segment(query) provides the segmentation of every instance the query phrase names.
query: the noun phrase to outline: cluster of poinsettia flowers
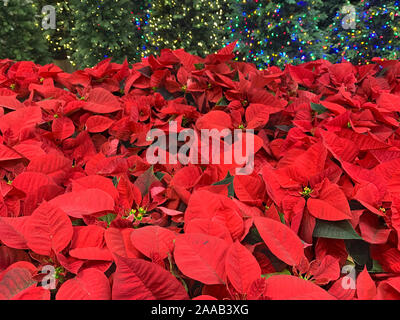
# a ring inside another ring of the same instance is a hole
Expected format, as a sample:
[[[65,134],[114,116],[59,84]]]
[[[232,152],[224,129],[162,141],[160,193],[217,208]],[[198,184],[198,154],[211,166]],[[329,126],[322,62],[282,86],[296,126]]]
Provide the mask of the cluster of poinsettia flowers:
[[[283,71],[275,67],[259,70],[252,64],[233,61],[233,44],[205,58],[190,55],[183,50],[163,50],[159,57],[150,57],[132,66],[104,61],[94,67],[68,74],[53,65],[40,66],[30,62],[0,61],[0,299],[373,299],[400,299],[400,141],[399,137],[400,95],[400,62],[376,59],[370,64],[358,67],[346,62],[335,64],[320,60],[296,66],[288,65]],[[248,175],[235,175],[236,164],[148,164],[144,153],[152,142],[146,137],[149,130],[156,128],[168,132],[169,121],[177,121],[177,132],[186,129],[253,129],[255,133],[254,172]]]

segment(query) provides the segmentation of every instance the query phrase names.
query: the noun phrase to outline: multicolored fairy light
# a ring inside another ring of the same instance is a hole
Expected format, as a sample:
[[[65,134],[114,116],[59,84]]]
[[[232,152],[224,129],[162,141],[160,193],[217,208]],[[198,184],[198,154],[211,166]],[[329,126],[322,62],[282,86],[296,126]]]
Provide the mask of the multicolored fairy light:
[[[288,63],[299,63],[308,60],[315,60],[319,55],[323,56],[323,42],[319,39],[323,38],[324,34],[319,28],[319,24],[325,17],[320,11],[323,5],[322,0],[304,1],[278,1],[236,0],[236,13],[232,18],[228,27],[231,31],[230,40],[240,39],[238,46],[240,53],[238,53],[237,60],[250,61],[255,62],[260,69],[271,64],[276,64],[281,66]]]
[[[343,57],[355,63],[362,64],[374,57],[384,57],[392,59],[397,59],[400,46],[400,40],[398,31],[400,27],[400,20],[399,1],[385,1],[385,5],[380,1],[367,1],[363,0],[357,5],[355,5],[356,17],[355,28],[346,30],[341,27],[341,22],[345,14],[337,13],[331,27],[333,33],[332,42],[329,48],[334,53],[338,54],[343,53]]]
[[[231,32],[230,40],[239,39],[237,60],[254,62],[261,68],[271,64],[283,66],[288,63],[296,64],[321,58],[339,61],[344,58],[356,63],[363,63],[374,56],[397,58],[397,52],[400,46],[399,35],[399,1],[386,1],[382,5],[382,1],[362,0],[357,4],[353,4],[356,14],[356,26],[354,30],[343,28],[342,22],[346,17],[346,13],[341,13],[343,7],[350,4],[346,1],[337,2],[317,1],[282,1],[236,0],[236,11],[230,19],[228,27]]]
[[[356,63],[364,63],[374,57],[397,58],[400,45],[399,29],[400,20],[399,1],[395,1],[361,0],[357,3],[351,2],[355,10],[355,26],[346,30],[342,24],[348,13],[342,12],[344,7],[351,4],[346,1],[332,2],[320,0],[271,0],[267,1],[255,0],[201,0],[193,1],[163,0],[99,0],[95,1],[73,0],[66,2],[60,2],[56,0],[48,2],[57,8],[57,30],[43,30],[54,57],[66,52],[72,63],[82,66],[93,65],[103,59],[113,57],[113,61],[121,62],[125,56],[132,62],[138,61],[143,57],[159,53],[161,48],[183,48],[190,53],[205,55],[214,52],[225,44],[238,40],[236,60],[254,62],[260,69],[270,65],[283,66],[288,63],[297,64],[322,58],[335,62],[344,58]]]

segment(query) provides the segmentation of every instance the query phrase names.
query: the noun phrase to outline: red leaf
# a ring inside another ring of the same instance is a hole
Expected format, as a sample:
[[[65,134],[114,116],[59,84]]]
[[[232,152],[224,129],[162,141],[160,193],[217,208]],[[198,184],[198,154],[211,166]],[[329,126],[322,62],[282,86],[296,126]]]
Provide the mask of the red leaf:
[[[400,298],[400,277],[392,277],[387,280],[380,282],[378,286],[377,291],[376,300],[399,300]]]
[[[268,122],[270,113],[274,113],[269,110],[274,108],[267,106],[263,104],[251,103],[246,109],[245,117],[246,119],[247,124],[246,128],[249,129],[258,129],[264,127],[267,123]],[[278,111],[280,110],[279,108]]]
[[[16,110],[19,109],[24,108],[24,106],[16,97],[16,95],[0,95],[0,106],[5,107],[12,110]]]
[[[149,189],[153,183],[160,181],[155,177],[153,167],[150,167],[150,168],[137,178],[134,184],[140,191],[143,197],[148,193]]]
[[[315,79],[315,76],[313,72],[307,69],[300,65],[298,66],[288,65],[288,71],[291,76],[293,80],[306,87],[310,87],[312,86]]]
[[[233,183],[235,194],[240,201],[247,203],[252,204],[252,203],[257,204],[257,199],[261,203],[264,195],[265,189],[264,184],[261,178],[258,175],[254,174],[252,175],[236,175],[234,178]]]
[[[31,263],[27,261],[18,261],[9,266],[3,271],[0,274],[0,282],[4,276],[11,270],[16,268],[20,268],[25,269],[30,271],[32,275],[37,272],[37,267],[35,266]]]
[[[64,249],[72,239],[73,229],[72,224],[68,216],[60,209],[46,202],[44,202],[37,208],[29,218],[26,228],[26,237],[29,248],[36,253],[49,256],[53,250],[57,254]]]
[[[227,128],[228,129],[232,129],[233,127],[231,117],[226,113],[222,111],[216,110],[218,111],[211,111],[201,117],[197,120],[196,125],[197,129],[213,129],[222,130]]]
[[[72,249],[76,248],[95,247],[102,247],[104,244],[104,228],[96,225],[89,225],[87,226],[76,226],[72,228],[74,228],[74,232],[70,247]]]
[[[2,278],[0,282],[0,300],[10,300],[24,290],[30,287],[36,283],[32,278],[31,272],[27,269],[23,268],[13,268],[5,274]]]
[[[313,260],[310,264],[309,274],[312,274],[315,283],[319,285],[324,285],[332,281],[337,280],[340,276],[340,272],[339,259],[329,255],[327,255],[321,260]]]
[[[168,254],[172,253],[174,245],[173,241],[176,237],[174,233],[167,229],[157,226],[144,226],[146,227],[132,230],[131,237],[132,243],[137,250],[154,261],[159,259],[162,260],[168,257]]]
[[[369,212],[365,212],[365,213],[361,215],[359,222],[359,226],[362,238],[367,242],[373,244],[382,244],[386,243],[391,232],[391,229],[385,228],[381,222],[380,218],[374,214]]]
[[[111,126],[114,122],[113,120],[107,117],[97,115],[89,117],[86,121],[86,126],[88,131],[92,133],[97,133],[102,132],[106,130],[111,127]]]
[[[29,172],[27,171],[20,174],[14,179],[13,183],[13,187],[17,188],[17,189],[22,191],[27,194],[31,194],[38,190],[41,187],[51,185],[55,185],[54,181],[51,178],[44,174],[39,172]]]
[[[129,211],[132,207],[134,200],[136,203],[140,203],[142,199],[141,191],[128,180],[130,179],[124,176],[121,176],[120,180],[117,187],[117,190],[119,194],[119,205],[121,205],[124,209]]]
[[[14,300],[50,300],[51,295],[49,290],[45,289],[42,287],[29,287],[18,294],[11,299]]]
[[[373,300],[375,297],[377,293],[376,286],[374,282],[370,276],[365,266],[363,270],[359,275],[358,275],[356,284],[357,292],[357,296],[359,300]]]
[[[78,259],[87,260],[109,261],[113,261],[112,255],[111,254],[108,248],[92,247],[86,247],[82,248],[76,248],[69,251],[70,256]]]
[[[88,189],[98,189],[102,190],[107,193],[115,200],[118,198],[118,192],[113,183],[111,179],[98,175],[90,175],[72,181],[72,192],[80,192],[84,191]]]
[[[330,294],[339,300],[353,300],[355,293],[356,290],[350,287],[343,285],[345,283],[347,284],[349,280],[349,277],[345,276],[347,277],[342,277],[335,281],[329,289],[328,292]]]
[[[131,258],[140,258],[141,254],[135,247],[132,243],[131,238],[131,234],[133,229],[126,229],[108,228],[105,232],[104,236],[108,248],[114,256],[116,254],[122,257]]]
[[[52,126],[52,130],[54,138],[60,140],[64,140],[68,138],[73,135],[75,131],[75,127],[71,119],[66,117],[61,117],[63,118],[57,118],[53,121]]]
[[[288,275],[278,275],[270,277],[266,281],[266,289],[264,295],[267,299],[276,300],[336,300],[335,298],[325,291],[325,290],[309,281],[301,279],[300,278]]]
[[[27,261],[30,259],[28,255],[25,251],[10,248],[7,246],[0,246],[0,273],[17,261],[20,262]]]
[[[332,153],[334,157],[340,161],[352,162],[357,155],[359,150],[357,146],[353,141],[343,138],[339,137],[335,134],[331,132],[321,130],[320,132],[323,138],[323,142],[327,149]]]
[[[0,143],[0,161],[16,160],[24,158],[23,157],[23,156],[17,152],[10,148]]]
[[[343,220],[352,218],[352,216],[348,202],[347,198],[341,189],[335,184],[330,183],[327,178],[323,183],[322,188],[320,191],[318,198],[312,198],[308,199],[307,203],[307,207],[311,215],[315,216],[314,217],[322,220],[335,221]]]
[[[223,195],[216,194],[206,190],[200,190],[194,192],[191,196],[184,216],[185,220],[185,229],[188,222],[193,219],[207,219],[218,224],[222,224],[230,231],[231,235],[234,240],[238,239],[242,236],[244,229],[243,219],[237,206],[233,201],[233,200]]]
[[[209,295],[201,295],[199,296],[198,296],[192,299],[193,300],[218,300],[214,297]]]
[[[368,132],[367,134],[363,134],[357,133],[349,129],[345,129],[338,132],[339,137],[346,138],[350,140],[361,150],[366,150],[385,149],[390,147],[390,145],[378,140],[374,137]]]
[[[250,300],[261,300],[263,297],[266,287],[266,280],[265,278],[262,278],[255,280],[251,285],[248,291],[248,293],[247,298]]]
[[[25,227],[27,222],[29,218],[27,217],[20,217],[14,218],[4,217],[0,217],[0,240],[7,246],[11,248],[20,249],[28,249],[28,248],[25,236]]]
[[[235,48],[238,41],[235,41],[231,43],[222,48],[223,49],[218,50],[217,54],[220,55],[229,55],[233,53],[234,49]]]
[[[58,154],[47,154],[41,155],[36,157],[31,160],[26,170],[28,172],[35,172],[42,173],[53,179],[57,183],[61,182],[65,177],[68,170],[72,169],[72,161]]]
[[[261,217],[255,217],[254,223],[262,239],[273,254],[278,258],[289,265],[295,266],[299,264],[304,256],[304,252],[303,245],[300,239],[290,228],[283,224],[272,219]]]
[[[110,195],[102,190],[98,189],[88,189],[84,191],[66,193],[55,198],[50,201],[49,203],[61,209],[70,216],[77,218],[81,218],[86,215],[98,214],[107,212],[114,211],[114,201]]]
[[[42,113],[40,107],[25,107],[6,114],[0,117],[0,129],[3,133],[10,129],[15,135],[19,135],[23,129],[28,130],[34,128],[38,124],[42,123]]]
[[[227,241],[227,243],[233,243],[232,238],[230,233],[226,226],[216,221],[211,221],[208,219],[192,219],[185,224],[185,234],[194,233],[200,233],[217,237]]]
[[[216,237],[202,234],[191,234],[183,234],[176,237],[174,254],[175,262],[182,273],[188,277],[206,284],[224,284],[226,278],[225,267],[224,263],[220,263],[225,260],[225,259],[228,248],[227,242]]]
[[[232,244],[227,253],[225,262],[226,266],[226,273],[229,280],[237,291],[243,294],[247,293],[250,287],[254,281],[261,278],[261,269],[256,259],[247,248],[240,244],[241,243],[237,241]]]
[[[120,257],[116,260],[117,269],[114,275],[112,295],[113,300],[184,300],[188,299],[188,295],[180,282],[167,271],[155,264],[141,259],[132,259]]]
[[[58,291],[56,296],[56,300],[111,300],[111,293],[110,284],[108,278],[102,272],[98,270],[93,268],[89,268],[79,272],[75,278],[68,280],[64,283],[62,285]]]
[[[95,88],[90,91],[87,101],[87,103],[83,105],[83,109],[96,113],[111,113],[122,109],[119,101],[117,97],[110,92],[102,88]]]

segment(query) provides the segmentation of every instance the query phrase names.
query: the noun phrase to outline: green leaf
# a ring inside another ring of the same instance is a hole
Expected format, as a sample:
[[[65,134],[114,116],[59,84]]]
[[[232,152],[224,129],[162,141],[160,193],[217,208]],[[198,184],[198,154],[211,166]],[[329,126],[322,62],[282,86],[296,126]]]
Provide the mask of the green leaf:
[[[229,103],[227,99],[224,96],[220,98],[216,104],[216,106],[227,106]]]
[[[316,104],[311,102],[311,109],[315,111],[319,114],[321,114],[327,111],[328,111],[328,109],[324,107],[324,106],[320,104]]]
[[[109,214],[99,217],[98,219],[101,221],[107,222],[108,227],[109,227],[111,222],[115,219],[117,215],[112,213],[109,213]]]
[[[346,220],[338,221],[326,221],[317,219],[315,227],[313,233],[313,237],[321,238],[344,239],[355,239],[362,240],[362,239],[353,228],[350,223]]]
[[[221,185],[233,183],[233,181],[234,177],[230,175],[230,173],[228,172],[226,177],[222,180],[214,183],[213,185]]]
[[[238,82],[240,82],[239,73],[240,72],[236,72],[234,76],[233,81]]]
[[[280,218],[280,221],[284,224],[286,224],[285,218],[283,213],[278,211],[278,214]]]
[[[379,263],[378,261],[374,260],[372,260],[372,267],[369,269],[368,270],[369,273],[383,273],[385,272],[382,267]]]
[[[346,239],[345,242],[346,248],[349,254],[352,258],[356,264],[356,268],[361,271],[364,267],[365,266],[367,266],[367,270],[368,269],[372,268],[373,264],[370,254],[370,247],[369,243],[365,242],[364,240],[354,239]]]
[[[121,177],[116,178],[118,177],[114,177],[113,176],[112,181],[115,187],[117,187],[119,182],[121,178]]]
[[[173,94],[172,94],[166,89],[162,87],[161,87],[157,89],[157,93],[158,92],[162,95],[165,100],[173,100],[174,98]]]
[[[75,226],[85,226],[85,224],[83,220],[84,219],[76,219],[72,221],[72,225]]]
[[[234,197],[234,190],[233,181],[234,177],[229,174],[231,173],[228,172],[226,177],[222,180],[215,183],[212,185],[228,185],[228,196],[230,197]]]
[[[290,129],[294,127],[295,126],[281,125],[276,125],[275,127],[284,132],[289,132]]]
[[[198,64],[194,64],[194,65],[196,69],[196,70],[200,70],[204,69],[205,65],[202,63],[196,63]]]
[[[263,242],[263,241],[258,231],[255,227],[251,227],[249,231],[244,240],[244,242],[251,244],[251,245],[254,244],[261,242]]]
[[[261,277],[267,279],[272,276],[277,275],[291,275],[290,271],[286,269],[280,272],[278,272],[266,274],[261,275]]]
[[[155,172],[155,177],[156,175],[157,179],[161,181],[162,179],[165,175],[165,173],[161,172]]]

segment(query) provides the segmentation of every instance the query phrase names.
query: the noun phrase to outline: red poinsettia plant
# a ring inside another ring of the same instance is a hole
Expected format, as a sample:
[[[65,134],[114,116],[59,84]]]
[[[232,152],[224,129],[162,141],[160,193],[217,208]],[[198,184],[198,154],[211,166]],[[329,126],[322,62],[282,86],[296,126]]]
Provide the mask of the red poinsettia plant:
[[[92,68],[66,73],[53,64],[42,66],[26,61],[0,60],[0,299],[80,299],[184,300],[189,299],[271,300],[276,299],[400,299],[400,103],[400,62],[377,59],[361,67],[345,61],[335,65],[321,59],[281,70],[275,66],[259,71],[253,64],[234,61],[233,43],[214,54],[201,58],[179,50],[162,50],[159,57],[151,56],[134,65],[113,63],[108,58]],[[178,160],[151,164],[145,154],[153,142],[147,134],[154,129],[162,130],[168,138],[188,130],[198,133],[203,129],[252,131],[254,168],[249,174],[237,174],[238,162],[182,163]]]

